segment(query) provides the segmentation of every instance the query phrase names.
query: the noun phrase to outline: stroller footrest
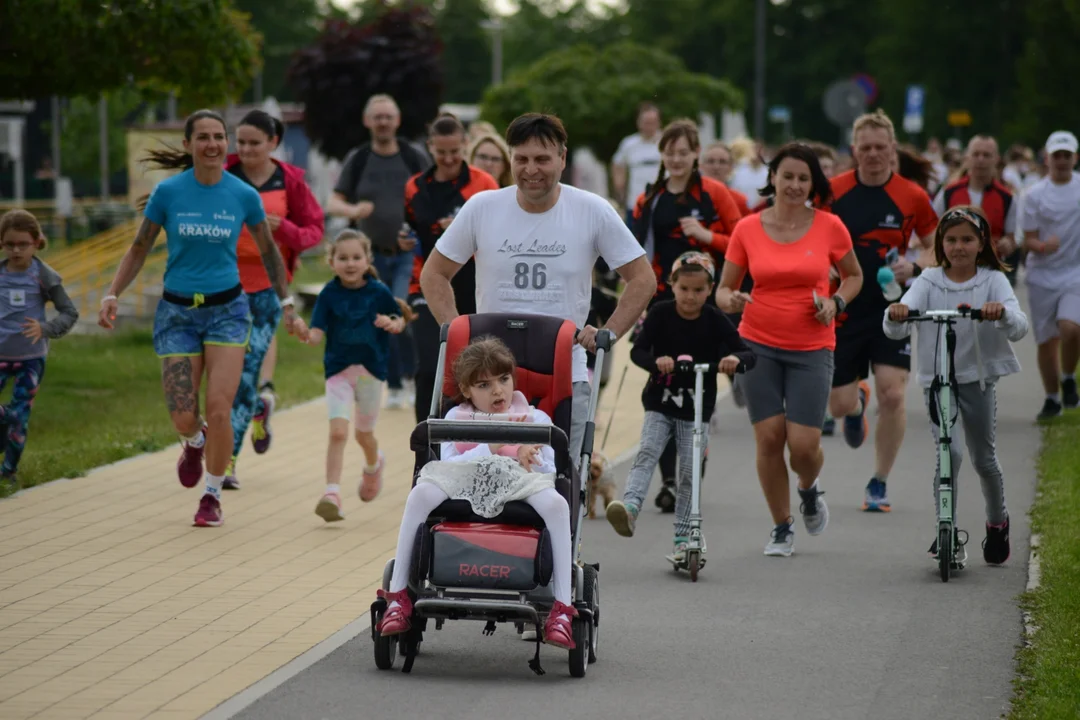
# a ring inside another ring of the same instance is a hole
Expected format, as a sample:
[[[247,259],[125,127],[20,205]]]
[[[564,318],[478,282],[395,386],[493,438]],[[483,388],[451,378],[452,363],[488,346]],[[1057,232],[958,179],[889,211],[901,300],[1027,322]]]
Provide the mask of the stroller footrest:
[[[524,603],[512,601],[481,600],[450,598],[426,598],[417,601],[414,608],[414,616],[435,619],[470,619],[487,620],[494,617],[507,622],[523,622],[533,624],[539,623],[539,617],[534,607]]]

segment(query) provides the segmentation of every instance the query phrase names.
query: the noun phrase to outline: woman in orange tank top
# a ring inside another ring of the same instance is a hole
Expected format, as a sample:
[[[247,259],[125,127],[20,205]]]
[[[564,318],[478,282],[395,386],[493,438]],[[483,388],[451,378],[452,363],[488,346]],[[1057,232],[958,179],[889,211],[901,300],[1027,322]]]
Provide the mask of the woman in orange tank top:
[[[742,219],[732,235],[715,301],[725,313],[743,312],[739,332],[758,358],[757,364],[741,380],[756,441],[759,479],[775,524],[764,554],[785,557],[792,553],[794,536],[790,502],[789,473],[784,461],[785,445],[790,452],[791,469],[798,475],[798,488],[805,525],[809,534],[817,535],[827,526],[828,512],[817,483],[824,459],[820,438],[832,381],[835,338],[834,318],[859,291],[863,280],[847,229],[835,215],[814,208],[828,204],[831,188],[810,146],[792,142],[781,149],[769,164],[769,183],[761,192],[765,197],[775,196],[775,203],[762,212]],[[843,278],[837,292],[829,297],[829,271],[836,264]],[[748,270],[755,280],[751,294],[738,290]]]

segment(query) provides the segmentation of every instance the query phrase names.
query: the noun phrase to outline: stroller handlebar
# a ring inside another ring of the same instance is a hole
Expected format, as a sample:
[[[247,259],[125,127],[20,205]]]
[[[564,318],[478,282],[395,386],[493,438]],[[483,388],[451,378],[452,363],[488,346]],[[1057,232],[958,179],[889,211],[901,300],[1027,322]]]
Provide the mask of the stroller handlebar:
[[[563,430],[551,424],[526,423],[510,421],[458,420],[426,419],[428,442],[432,444],[447,442],[464,442],[508,444],[530,444],[551,446],[556,454],[568,452],[568,438]]]

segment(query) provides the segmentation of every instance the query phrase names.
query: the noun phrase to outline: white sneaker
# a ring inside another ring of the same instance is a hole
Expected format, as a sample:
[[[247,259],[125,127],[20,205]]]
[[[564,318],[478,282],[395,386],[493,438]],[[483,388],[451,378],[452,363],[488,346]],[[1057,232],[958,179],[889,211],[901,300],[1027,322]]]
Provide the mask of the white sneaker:
[[[800,510],[804,520],[804,524],[809,535],[814,536],[819,535],[827,526],[829,518],[829,513],[827,505],[821,497],[824,493],[818,490],[816,484],[814,488],[807,490],[799,488],[798,492],[801,499]]]
[[[524,641],[534,642],[537,638],[537,634],[535,628],[526,629],[520,634],[520,639]]]
[[[789,557],[793,554],[794,538],[794,533],[792,527],[793,519],[789,518],[787,522],[775,526],[771,534],[771,538],[769,542],[765,547],[764,553],[766,556],[781,557]]]
[[[403,388],[397,389],[390,389],[387,398],[385,405],[386,409],[401,409],[406,407],[406,396]]]

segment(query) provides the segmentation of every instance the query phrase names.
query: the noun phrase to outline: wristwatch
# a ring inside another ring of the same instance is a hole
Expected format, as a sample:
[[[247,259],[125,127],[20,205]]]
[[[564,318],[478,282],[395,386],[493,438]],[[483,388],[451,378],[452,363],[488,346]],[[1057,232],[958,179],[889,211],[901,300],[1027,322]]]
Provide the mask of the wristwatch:
[[[293,297],[291,295],[284,298],[279,301],[282,308],[289,307],[295,307],[295,302]]]
[[[832,295],[832,299],[836,306],[836,310],[837,314],[843,313],[846,309],[847,303],[839,293]]]

